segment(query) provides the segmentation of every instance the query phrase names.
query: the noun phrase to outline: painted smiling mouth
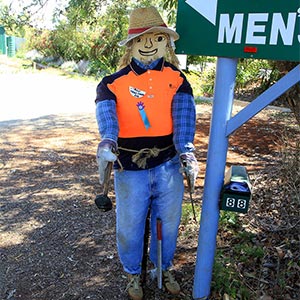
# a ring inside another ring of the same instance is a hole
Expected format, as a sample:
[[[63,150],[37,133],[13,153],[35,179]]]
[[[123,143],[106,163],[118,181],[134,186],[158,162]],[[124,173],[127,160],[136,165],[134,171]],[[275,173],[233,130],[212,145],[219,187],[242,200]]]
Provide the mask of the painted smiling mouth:
[[[158,49],[155,49],[151,51],[145,51],[139,50],[140,55],[145,56],[151,56],[155,55],[158,51]]]

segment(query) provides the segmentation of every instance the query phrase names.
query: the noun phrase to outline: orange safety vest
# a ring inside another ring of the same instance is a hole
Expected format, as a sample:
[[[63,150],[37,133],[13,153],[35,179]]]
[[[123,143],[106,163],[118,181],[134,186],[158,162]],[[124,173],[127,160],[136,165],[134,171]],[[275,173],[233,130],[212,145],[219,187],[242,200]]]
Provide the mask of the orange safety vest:
[[[107,86],[116,95],[116,106],[119,125],[119,138],[167,136],[173,132],[172,113],[172,103],[173,97],[182,83],[184,79],[180,76],[180,72],[164,66],[162,70],[148,70],[141,75],[131,72],[118,78]],[[146,115],[147,122],[144,120]]]

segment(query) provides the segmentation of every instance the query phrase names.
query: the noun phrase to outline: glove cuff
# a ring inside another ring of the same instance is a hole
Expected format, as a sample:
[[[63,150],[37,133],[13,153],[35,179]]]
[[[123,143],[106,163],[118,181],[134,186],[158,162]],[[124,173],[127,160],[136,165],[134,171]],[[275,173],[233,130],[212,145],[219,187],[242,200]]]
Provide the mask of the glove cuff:
[[[181,153],[179,156],[181,160],[195,160],[195,156],[193,152],[183,152],[185,153]]]
[[[117,151],[117,142],[111,139],[104,139],[99,143],[98,148],[103,148],[101,147],[106,148],[104,147],[110,148],[113,153],[116,153]]]

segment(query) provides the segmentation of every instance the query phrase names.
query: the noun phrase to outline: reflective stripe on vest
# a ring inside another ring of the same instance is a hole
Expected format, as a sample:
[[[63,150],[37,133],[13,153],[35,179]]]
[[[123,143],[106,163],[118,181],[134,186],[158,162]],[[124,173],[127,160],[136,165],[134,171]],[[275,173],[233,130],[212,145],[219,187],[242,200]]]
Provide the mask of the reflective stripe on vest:
[[[116,95],[117,103],[117,114],[119,125],[119,137],[123,138],[155,136],[164,136],[173,133],[172,114],[172,103],[173,97],[183,81],[179,71],[175,71],[168,67],[164,67],[162,71],[148,70],[144,73],[140,75],[131,72],[117,79],[107,87]]]

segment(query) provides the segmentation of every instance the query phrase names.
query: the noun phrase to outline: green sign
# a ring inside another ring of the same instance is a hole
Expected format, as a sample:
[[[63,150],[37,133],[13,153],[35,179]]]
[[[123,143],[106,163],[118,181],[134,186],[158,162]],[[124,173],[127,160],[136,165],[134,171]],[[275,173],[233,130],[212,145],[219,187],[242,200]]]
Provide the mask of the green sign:
[[[178,7],[176,31],[180,34],[180,38],[176,43],[176,54],[185,54],[245,58],[269,59],[276,60],[300,61],[300,4],[299,0],[178,0]]]

